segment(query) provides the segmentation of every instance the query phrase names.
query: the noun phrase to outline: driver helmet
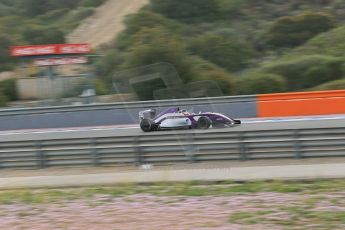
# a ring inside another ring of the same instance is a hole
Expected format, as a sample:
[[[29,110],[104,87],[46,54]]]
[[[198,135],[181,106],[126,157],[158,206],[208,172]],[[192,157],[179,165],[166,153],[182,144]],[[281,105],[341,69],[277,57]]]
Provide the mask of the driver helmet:
[[[184,115],[190,115],[190,114],[187,110],[183,109],[182,111],[181,109],[181,113]]]

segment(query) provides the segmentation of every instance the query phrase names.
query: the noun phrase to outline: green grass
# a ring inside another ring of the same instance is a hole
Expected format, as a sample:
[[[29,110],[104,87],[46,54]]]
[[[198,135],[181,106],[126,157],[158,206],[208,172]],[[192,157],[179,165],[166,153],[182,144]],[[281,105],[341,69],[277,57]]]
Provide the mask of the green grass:
[[[314,211],[308,207],[300,206],[282,206],[274,209],[251,212],[244,212],[242,211],[236,212],[230,215],[229,220],[230,223],[243,224],[248,225],[260,223],[263,224],[270,224],[279,225],[291,228],[294,227],[303,227],[300,229],[310,229],[305,225],[312,225],[314,229],[337,229],[345,224],[345,211]],[[286,218],[276,218],[269,215],[273,213],[278,213],[283,216]]]
[[[6,190],[0,192],[0,206],[15,203],[32,204],[36,205],[54,203],[63,205],[72,200],[77,200],[82,199],[90,202],[89,206],[93,207],[103,203],[111,201],[113,197],[122,197],[130,203],[132,198],[126,196],[134,194],[151,194],[157,196],[176,196],[177,200],[182,201],[191,196],[234,196],[242,194],[253,194],[262,192],[266,192],[295,194],[304,199],[285,204],[266,204],[260,205],[261,200],[251,200],[251,206],[257,209],[254,211],[240,211],[232,212],[228,219],[229,223],[252,226],[250,225],[261,224],[269,226],[279,226],[285,229],[341,229],[345,224],[345,211],[329,209],[325,210],[316,209],[320,206],[333,206],[342,207],[342,202],[341,197],[326,196],[329,194],[345,191],[345,181],[341,179],[331,179],[329,180],[301,181],[272,181],[240,182],[225,181],[221,182],[160,183],[148,184],[125,184],[110,186],[104,186],[77,188],[51,189],[38,189]],[[105,196],[101,203],[91,201],[93,197],[101,195]],[[32,212],[22,211],[16,215],[23,218],[32,214]],[[176,201],[168,201],[173,204]],[[209,222],[210,226],[214,224]]]
[[[308,198],[304,201],[305,205],[306,205],[311,208],[314,207],[315,207],[316,204],[323,200],[327,199],[326,197],[322,196],[313,196],[315,197]]]
[[[229,221],[229,222],[233,223],[250,224],[256,224],[261,222],[265,220],[264,216],[268,214],[270,214],[274,212],[273,210],[261,210],[263,211],[249,212],[240,211],[242,212],[236,212],[230,216]]]
[[[46,203],[64,200],[86,199],[94,197],[96,195],[107,195],[114,197],[125,196],[135,194],[150,194],[160,196],[201,196],[230,195],[265,192],[315,194],[322,193],[345,191],[345,180],[337,179],[331,180],[303,181],[275,181],[253,182],[246,182],[242,183],[227,181],[215,183],[196,182],[186,183],[174,183],[138,184],[125,184],[113,186],[76,188],[56,189],[44,189],[6,190],[0,192],[0,204],[7,204],[17,202],[32,204],[33,203]],[[311,198],[306,201],[306,204],[312,206],[322,198]]]

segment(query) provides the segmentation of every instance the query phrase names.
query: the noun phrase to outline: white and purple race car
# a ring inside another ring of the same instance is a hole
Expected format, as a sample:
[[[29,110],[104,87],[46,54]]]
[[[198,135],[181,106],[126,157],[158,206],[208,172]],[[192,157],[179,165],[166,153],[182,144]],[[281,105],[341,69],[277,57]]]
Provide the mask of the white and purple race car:
[[[156,116],[156,110],[152,109],[139,112],[140,128],[145,132],[156,131],[160,130],[173,129],[207,129],[211,127],[221,128],[230,127],[236,126],[241,124],[241,121],[230,118],[220,113],[208,112],[191,113],[185,110],[181,110],[177,107],[173,107],[165,110],[160,113]]]

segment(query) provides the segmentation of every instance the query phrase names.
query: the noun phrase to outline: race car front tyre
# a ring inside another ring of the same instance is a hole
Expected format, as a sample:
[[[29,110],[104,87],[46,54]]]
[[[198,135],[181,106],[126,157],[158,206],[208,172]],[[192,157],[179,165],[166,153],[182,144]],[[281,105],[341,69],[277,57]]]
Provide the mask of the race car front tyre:
[[[149,119],[143,119],[140,123],[140,129],[141,127],[142,131],[147,132],[154,131],[155,125],[153,121]]]
[[[197,122],[197,128],[200,129],[208,129],[210,126],[212,122],[211,121],[208,117],[204,116],[203,116],[199,118]]]

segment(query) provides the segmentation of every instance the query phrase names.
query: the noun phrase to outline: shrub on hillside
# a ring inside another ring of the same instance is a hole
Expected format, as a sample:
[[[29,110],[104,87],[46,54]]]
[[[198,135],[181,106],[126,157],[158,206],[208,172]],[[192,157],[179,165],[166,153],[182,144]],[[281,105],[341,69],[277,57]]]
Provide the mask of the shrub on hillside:
[[[94,8],[92,7],[79,7],[71,11],[65,16],[68,21],[79,22],[86,18],[90,16],[94,13]]]
[[[14,79],[9,79],[1,81],[0,82],[0,92],[2,95],[2,96],[6,98],[6,100],[14,101],[17,100],[16,82],[16,80]]]
[[[288,83],[290,90],[298,90],[315,86],[330,81],[338,79],[344,76],[344,67],[343,69],[344,59],[342,58],[337,58],[328,56],[316,55],[312,55],[310,56],[305,56],[297,58],[293,60],[276,62],[265,66],[262,70],[269,73],[274,73],[280,75],[284,77]]]
[[[302,46],[297,48],[295,51],[296,54],[321,54],[335,56],[340,56],[340,57],[344,56],[345,44],[345,25],[343,25],[325,33],[320,34],[309,40],[306,44]]]
[[[312,90],[343,90],[345,89],[345,79],[338,79],[340,80],[331,81],[320,85],[311,89]]]
[[[65,14],[68,13],[69,9],[63,8],[62,9],[58,9],[46,12],[46,13],[39,16],[38,17],[39,20],[44,20],[46,22],[50,21],[52,22],[56,20],[59,20],[64,17]]]
[[[190,49],[196,54],[207,60],[212,62],[230,71],[237,71],[242,69],[248,64],[249,60],[255,56],[255,52],[253,48],[250,44],[243,39],[235,37],[228,37],[215,34],[211,33],[206,34],[201,36],[192,41]]]
[[[10,69],[11,63],[13,60],[9,55],[9,50],[12,43],[9,38],[8,38],[4,36],[0,36],[0,63],[1,63],[0,67],[0,71],[4,71]]]
[[[279,48],[286,47],[294,47],[302,44],[319,33],[327,31],[335,27],[335,23],[333,19],[329,14],[323,13],[316,13],[308,12],[295,16],[288,16],[277,19],[273,24],[264,37],[265,43],[267,46]]]
[[[156,100],[164,100],[177,99],[190,98],[189,91],[186,91],[186,85],[182,85],[184,86],[168,88],[163,88],[157,89],[153,91],[153,98]]]
[[[115,42],[116,46],[120,49],[127,49],[131,44],[131,39],[133,35],[139,31],[144,28],[164,28],[165,30],[174,31],[175,34],[180,30],[181,25],[175,21],[167,18],[159,14],[146,10],[142,10],[136,14],[131,15],[127,16],[125,20],[126,30],[118,36]]]
[[[151,28],[158,27],[174,30],[178,30],[180,27],[179,23],[173,20],[171,20],[159,14],[146,10],[142,10],[136,14],[130,15],[126,17],[125,22],[126,28],[125,32],[129,34],[133,34],[137,32],[141,29],[145,27]]]
[[[50,1],[44,0],[16,0],[16,4],[17,6],[25,16],[31,17],[46,13],[48,11],[64,8],[68,8],[71,9],[77,7],[79,3],[80,4],[81,0],[72,0],[74,1],[68,0],[48,0]]]
[[[183,82],[187,82],[191,80],[193,76],[191,69],[192,64],[188,58],[188,55],[186,50],[179,38],[163,28],[158,27],[156,28],[143,28],[133,36],[129,52],[127,61],[125,65],[126,69],[130,69],[132,68],[146,66],[158,63],[169,63],[169,66],[173,66],[176,70]],[[153,91],[167,87],[161,80],[148,80],[132,85],[141,100],[148,100],[153,99]],[[144,73],[147,75],[153,73]],[[165,71],[163,66],[162,71]],[[161,70],[154,70],[159,72]]]
[[[215,0],[217,1],[219,13],[220,17],[227,19],[230,19],[242,16],[243,12],[241,11],[246,7],[243,7],[247,4],[248,4],[248,1],[238,0],[230,0],[232,1],[226,0]],[[253,4],[251,3],[249,3],[249,4]]]
[[[194,65],[193,69],[193,73],[196,74],[193,81],[200,81],[198,80],[207,81],[213,81],[217,85],[223,95],[231,95],[235,93],[235,82],[233,76],[227,72],[215,65],[207,61],[202,59],[194,58],[193,61]]]
[[[56,28],[47,28],[42,26],[32,25],[27,27],[22,31],[22,36],[28,43],[32,45],[39,44],[54,44],[65,43],[65,38],[63,32]]]
[[[185,0],[181,1],[171,0],[151,0],[152,9],[156,12],[168,17],[178,20],[188,22],[194,22],[203,21],[214,18],[218,12],[218,7],[217,0]]]
[[[154,94],[154,92],[158,90],[165,89],[166,87],[162,79],[158,78],[154,79],[153,79],[140,82],[134,83],[131,85],[136,93],[140,100],[146,101],[147,100],[151,100],[155,99]]]
[[[275,93],[283,92],[287,90],[287,84],[284,78],[281,76],[275,74],[259,73],[255,73],[253,74],[239,78],[236,83],[236,90],[237,94],[248,95],[254,94]]]
[[[107,83],[111,84],[112,80],[112,74],[115,70],[119,71],[120,67],[124,62],[124,53],[122,53],[118,50],[114,48],[109,48],[107,52],[104,53],[104,56],[99,57],[94,63],[95,70],[95,74],[98,78]]]
[[[81,0],[81,5],[85,7],[95,7],[99,6],[105,2],[107,0]]]
[[[6,106],[8,102],[8,98],[4,95],[3,96],[2,92],[0,92],[0,107],[5,106]]]
[[[226,71],[218,70],[211,70],[213,71],[208,71],[204,73],[201,74],[201,79],[203,80],[207,80],[215,82],[218,86],[222,93],[222,94],[227,95],[233,95],[235,90],[235,82],[232,76],[225,72]]]
[[[98,79],[96,79],[94,83],[95,85],[96,95],[105,95],[110,93],[111,91],[111,87],[109,87],[102,81]]]
[[[164,88],[154,91],[155,99],[166,99],[187,98],[210,97],[214,97],[228,95],[233,95],[235,87],[234,85],[234,81],[231,75],[230,75],[218,67],[212,68],[205,67],[206,66],[213,66],[212,64],[205,61],[204,67],[200,68],[194,69],[196,76],[194,80],[185,84],[170,88]]]
[[[177,71],[184,82],[190,81],[192,76],[190,72],[191,70],[191,64],[188,58],[188,54],[183,44],[178,37],[172,34],[168,31],[164,29],[160,28],[143,28],[133,37],[133,41],[132,45],[128,59],[128,67],[144,66],[161,62],[171,63],[177,70]]]
[[[219,67],[204,60],[190,57],[187,51],[181,43],[179,37],[173,35],[168,31],[158,27],[156,28],[145,28],[138,32],[133,38],[127,65],[129,68],[149,65],[157,63],[168,63],[176,68],[176,71],[180,79],[176,79],[176,81],[182,79],[181,86],[186,83],[204,80],[211,80],[215,82],[215,85],[219,85],[219,87],[224,94],[232,94],[233,90],[233,82],[231,76]],[[153,80],[141,82],[134,85],[134,89],[142,100],[154,99],[152,93],[171,86],[165,85],[163,81],[151,79]],[[166,91],[165,90],[163,93],[172,94]]]
[[[327,81],[331,81],[332,80],[342,78],[343,74],[341,67],[342,62],[331,62],[321,65],[312,67],[307,69],[302,75],[302,77],[304,80],[303,88],[306,88],[314,86]]]

